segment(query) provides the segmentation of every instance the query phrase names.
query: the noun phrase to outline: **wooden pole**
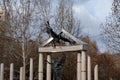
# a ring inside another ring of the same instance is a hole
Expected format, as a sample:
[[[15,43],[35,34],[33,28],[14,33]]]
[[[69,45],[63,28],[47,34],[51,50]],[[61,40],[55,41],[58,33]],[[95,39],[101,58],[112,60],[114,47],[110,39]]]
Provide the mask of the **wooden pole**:
[[[34,59],[30,58],[30,73],[29,80],[33,80],[33,60]]]
[[[85,51],[82,51],[82,58],[81,63],[82,61],[81,72],[81,76],[82,80],[86,80],[86,55]]]
[[[23,80],[23,67],[20,67],[20,80]]]
[[[87,76],[88,80],[91,80],[91,60],[90,56],[87,56]]]
[[[47,75],[47,79],[45,80],[51,80],[51,63],[50,65],[51,61],[51,56],[49,55],[47,55],[47,72],[46,70]]]
[[[10,80],[13,80],[14,74],[14,64],[12,62],[10,65]]]
[[[39,63],[38,76],[38,80],[43,80],[43,54],[41,52],[39,55]]]
[[[81,80],[81,54],[79,52],[77,55],[77,80]]]
[[[95,65],[94,72],[94,80],[98,80],[98,65]]]
[[[4,80],[4,64],[2,63],[1,62],[0,69],[1,67],[0,72],[1,70],[0,76],[0,80]]]

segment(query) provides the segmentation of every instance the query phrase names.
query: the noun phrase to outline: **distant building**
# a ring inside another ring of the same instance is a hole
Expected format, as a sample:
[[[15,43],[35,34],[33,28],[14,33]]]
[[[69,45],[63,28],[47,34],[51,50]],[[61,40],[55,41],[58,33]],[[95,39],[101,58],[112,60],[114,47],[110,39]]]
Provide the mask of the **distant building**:
[[[6,19],[6,13],[5,4],[3,0],[0,0],[0,4],[1,2],[0,7],[0,35],[4,34],[5,27],[2,26]]]
[[[5,21],[6,10],[5,9],[5,5],[3,1],[1,1],[2,3],[0,6],[0,21]]]

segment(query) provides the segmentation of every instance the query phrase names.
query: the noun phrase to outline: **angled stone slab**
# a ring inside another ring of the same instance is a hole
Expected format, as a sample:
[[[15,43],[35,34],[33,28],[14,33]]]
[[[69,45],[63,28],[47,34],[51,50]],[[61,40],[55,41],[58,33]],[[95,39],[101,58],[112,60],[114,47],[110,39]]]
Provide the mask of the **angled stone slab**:
[[[88,46],[86,45],[75,45],[73,46],[56,46],[55,48],[53,47],[39,47],[39,52],[42,53],[49,53],[62,52],[68,52],[73,51],[71,52],[75,51],[73,52],[78,51],[84,50],[84,51],[88,50]]]
[[[44,46],[45,46],[50,43],[53,39],[53,37],[51,37],[43,44],[41,45]]]
[[[67,30],[62,29],[62,32],[73,40],[78,44],[81,45],[86,44],[86,45],[88,44],[78,39],[66,31]]]

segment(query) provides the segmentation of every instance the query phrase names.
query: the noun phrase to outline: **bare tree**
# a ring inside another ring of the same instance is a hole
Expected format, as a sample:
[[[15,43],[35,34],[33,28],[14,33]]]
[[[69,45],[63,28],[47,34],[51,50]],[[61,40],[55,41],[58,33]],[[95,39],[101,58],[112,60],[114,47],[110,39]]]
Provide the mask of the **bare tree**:
[[[36,0],[37,7],[38,11],[41,16],[40,17],[39,15],[40,19],[47,21],[45,20],[49,20],[52,8],[51,10],[52,7],[51,6],[52,3],[51,0]]]
[[[38,7],[40,15],[41,15],[40,18],[43,22],[49,20],[51,27],[55,29],[53,30],[59,33],[61,30],[63,28],[69,32],[73,34],[78,37],[78,33],[79,35],[81,31],[80,22],[78,19],[75,19],[73,9],[72,9],[74,1],[72,0],[56,0],[58,1],[54,0],[56,1],[46,0],[37,0]]]
[[[56,30],[61,30],[63,28],[70,33],[75,36],[80,38],[81,31],[80,20],[79,20],[75,18],[73,10],[74,0],[59,0],[58,3],[58,7],[56,8],[55,17],[54,22],[55,20],[54,27]]]
[[[103,30],[102,28],[102,32],[103,38],[109,50],[114,52],[115,53],[120,53],[120,44],[119,46],[120,42],[120,0],[114,0],[112,9],[112,13],[106,20],[106,21],[102,26]]]
[[[59,0],[58,2],[58,6],[56,10],[55,21],[56,26],[60,29],[63,28],[67,29],[68,30],[69,28],[69,33],[71,31],[70,27],[71,29],[73,25],[73,16],[72,5],[73,5],[71,1],[71,0],[70,1],[66,0]]]
[[[34,0],[5,0],[5,5],[8,16],[7,17],[9,29],[9,34],[6,36],[11,36],[9,37],[13,38],[13,44],[12,46],[14,46],[9,48],[11,49],[15,49],[15,46],[19,45],[17,46],[20,48],[17,48],[21,50],[20,51],[18,50],[16,50],[16,52],[18,51],[18,53],[17,54],[13,53],[13,54],[18,60],[18,57],[22,57],[23,65],[23,80],[26,80],[25,76],[26,72],[26,68],[28,57],[31,51],[29,42],[31,41],[35,41],[38,36],[40,32],[39,26],[37,26],[36,17],[35,2]],[[14,45],[15,43],[18,45]]]

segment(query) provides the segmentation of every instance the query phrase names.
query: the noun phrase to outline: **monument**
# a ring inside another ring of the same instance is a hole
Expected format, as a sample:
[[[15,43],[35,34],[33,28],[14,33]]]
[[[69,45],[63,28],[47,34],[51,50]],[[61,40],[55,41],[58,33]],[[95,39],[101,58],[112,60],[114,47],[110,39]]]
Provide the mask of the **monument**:
[[[63,28],[60,33],[58,33],[54,32],[52,28],[50,26],[49,21],[46,22],[46,27],[45,29],[48,34],[50,37],[42,46],[42,47],[39,48],[39,52],[42,53],[48,53],[50,54],[51,52],[51,55],[48,55],[47,58],[47,64],[48,62],[47,67],[47,80],[51,80],[51,74],[50,76],[51,70],[50,68],[52,67],[52,69],[53,75],[55,80],[62,80],[62,78],[61,71],[64,65],[66,58],[65,54],[63,53],[66,52],[81,52],[82,50],[82,54],[85,54],[84,51],[88,50],[88,45],[84,42],[76,38],[65,30]],[[68,42],[66,43],[72,44],[70,43],[75,42],[77,45],[62,46],[60,45],[61,41]],[[62,53],[62,56],[60,60],[59,61],[55,59],[53,53]],[[85,67],[83,67],[84,73],[83,71],[84,76],[86,74],[85,69]],[[69,38],[70,39],[65,38],[62,34],[63,34]],[[52,44],[52,46],[47,46],[50,44]],[[57,42],[59,45],[56,45]],[[85,56],[82,57],[85,58]],[[84,62],[83,64],[85,64]]]

